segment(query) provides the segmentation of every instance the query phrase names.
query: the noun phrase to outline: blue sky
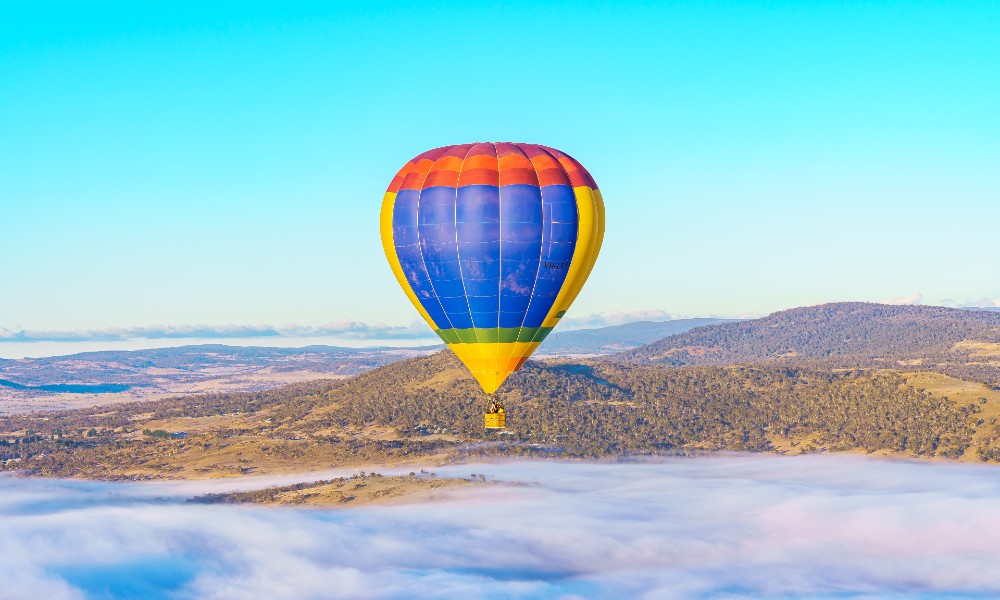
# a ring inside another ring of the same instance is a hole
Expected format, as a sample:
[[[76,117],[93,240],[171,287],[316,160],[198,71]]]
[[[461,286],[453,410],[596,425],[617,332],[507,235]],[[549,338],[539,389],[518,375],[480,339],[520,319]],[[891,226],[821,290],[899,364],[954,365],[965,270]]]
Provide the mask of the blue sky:
[[[156,5],[4,4],[0,14],[0,329],[67,330],[197,324],[321,325],[345,319],[407,327],[416,316],[392,278],[378,242],[377,216],[382,193],[395,171],[412,156],[431,147],[478,140],[540,142],[569,152],[588,167],[604,191],[609,229],[594,273],[570,315],[658,310],[689,316],[754,314],[827,301],[919,297],[924,303],[1000,304],[996,239],[1000,213],[1000,2],[721,3],[385,3],[206,6],[173,2]]]

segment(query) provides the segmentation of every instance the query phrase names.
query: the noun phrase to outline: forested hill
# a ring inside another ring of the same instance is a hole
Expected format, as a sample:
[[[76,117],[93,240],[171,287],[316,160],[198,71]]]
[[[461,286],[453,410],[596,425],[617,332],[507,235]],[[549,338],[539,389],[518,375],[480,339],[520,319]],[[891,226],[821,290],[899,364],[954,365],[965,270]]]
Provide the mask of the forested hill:
[[[759,319],[701,327],[616,355],[615,359],[635,363],[656,363],[678,365],[705,364],[740,364],[782,359],[849,359],[858,364],[867,364],[871,361],[893,362],[924,359],[940,359],[958,353],[959,362],[968,363],[968,359],[1000,342],[1000,313],[929,306],[889,305],[866,303],[835,303],[785,310]]]

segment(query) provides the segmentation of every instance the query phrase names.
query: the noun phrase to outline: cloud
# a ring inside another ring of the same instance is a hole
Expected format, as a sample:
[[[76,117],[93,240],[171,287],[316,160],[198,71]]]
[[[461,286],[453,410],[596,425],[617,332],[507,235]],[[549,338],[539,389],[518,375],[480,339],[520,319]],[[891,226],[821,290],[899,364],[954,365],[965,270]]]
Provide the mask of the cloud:
[[[917,293],[909,296],[890,298],[882,301],[883,304],[898,305],[918,305],[923,303],[923,297],[921,293]]]
[[[64,330],[16,330],[0,327],[0,342],[107,342],[149,339],[246,339],[296,337],[335,337],[354,340],[438,340],[423,321],[415,321],[403,326],[380,323],[371,324],[351,319],[342,319],[319,325],[286,324],[281,326],[265,325],[159,325],[144,327],[134,327]],[[560,331],[587,328],[595,328],[644,320],[658,321],[669,320],[672,316],[661,310],[596,313],[580,317],[568,317],[562,320]]]
[[[995,297],[984,297],[973,299],[967,299],[964,303],[960,303],[962,307],[972,307],[995,308],[1000,307],[1000,296]]]
[[[327,337],[334,336],[349,339],[367,340],[390,339],[419,339],[433,337],[433,333],[422,323],[415,322],[406,326],[390,326],[381,323],[370,325],[360,321],[345,319],[318,326],[310,326],[290,324],[279,327],[267,325],[164,325],[140,327],[64,330],[12,330],[0,327],[0,342],[75,342],[120,341],[142,339],[199,339],[293,337]]]
[[[560,321],[560,332],[573,329],[597,328],[622,324],[639,321],[663,321],[671,319],[671,315],[663,310],[655,309],[622,312],[618,311],[607,313],[594,313],[584,316],[576,316],[570,315]]]
[[[957,301],[953,299],[943,299],[939,304],[942,306],[970,309],[976,308],[996,311],[1000,311],[1000,296],[993,297],[989,296],[975,298],[969,297],[964,301]]]
[[[482,486],[454,492],[431,504],[327,510],[180,504],[179,499],[203,486],[218,491],[219,482],[117,484],[0,478],[0,582],[0,597],[293,598],[464,598],[707,597],[982,596],[1000,595],[1000,535],[1000,484],[995,466],[886,461],[827,455],[802,457],[735,456],[614,464],[539,462],[453,466],[436,470],[442,474],[484,473],[493,478],[538,482],[530,487]]]
[[[359,321],[348,319],[344,319],[317,326],[286,325],[279,330],[282,335],[309,337],[318,336],[340,336],[358,339],[409,339],[434,337],[433,333],[423,321],[414,321],[406,326],[392,326],[381,323],[370,325]]]

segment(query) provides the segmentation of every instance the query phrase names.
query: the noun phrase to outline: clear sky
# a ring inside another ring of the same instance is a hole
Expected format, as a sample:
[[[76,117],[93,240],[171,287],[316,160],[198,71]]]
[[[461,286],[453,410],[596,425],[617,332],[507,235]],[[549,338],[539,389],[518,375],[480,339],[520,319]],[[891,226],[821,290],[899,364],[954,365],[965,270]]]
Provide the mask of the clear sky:
[[[126,3],[87,7],[79,3],[4,3],[0,9],[0,327],[12,331],[244,324],[317,326],[346,319],[406,327],[416,316],[392,277],[379,245],[377,219],[382,193],[395,171],[414,155],[431,147],[473,141],[521,141],[554,145],[588,166],[605,194],[608,224],[604,248],[590,281],[569,316],[657,310],[687,316],[759,314],[793,306],[843,300],[919,298],[925,303],[1000,304],[1000,2],[949,2],[445,3]]]

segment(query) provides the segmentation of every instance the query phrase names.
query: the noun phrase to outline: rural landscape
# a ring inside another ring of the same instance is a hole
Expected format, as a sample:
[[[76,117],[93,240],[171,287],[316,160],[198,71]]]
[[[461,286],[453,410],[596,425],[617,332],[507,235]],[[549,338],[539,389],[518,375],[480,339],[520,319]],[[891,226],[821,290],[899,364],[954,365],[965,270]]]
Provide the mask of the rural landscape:
[[[485,396],[450,352],[425,350],[418,356],[374,352],[330,358],[324,367],[331,376],[262,390],[226,391],[117,403],[73,410],[16,413],[0,418],[0,456],[4,469],[40,476],[125,480],[196,478],[315,471],[343,466],[456,463],[504,457],[611,459],[653,455],[688,455],[716,451],[763,452],[790,454],[846,452],[978,462],[1000,462],[1000,312],[936,307],[843,303],[793,309],[758,319],[702,325],[619,353],[601,354],[601,337],[588,330],[598,352],[585,359],[556,356],[530,361],[501,394],[510,416],[508,428],[499,433],[481,429]],[[260,371],[290,362],[297,373],[306,351],[288,351],[276,358],[261,350]],[[202,361],[214,363],[229,350],[207,347]],[[190,365],[194,349],[165,352],[164,356],[182,355]],[[118,361],[128,363],[127,357],[94,355],[86,358]],[[364,371],[344,377],[345,370]]]
[[[984,600],[1000,598],[1000,272],[996,258],[1000,202],[1000,2],[595,1],[223,2],[0,2],[0,600]]]

